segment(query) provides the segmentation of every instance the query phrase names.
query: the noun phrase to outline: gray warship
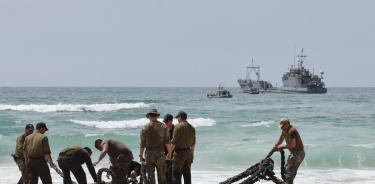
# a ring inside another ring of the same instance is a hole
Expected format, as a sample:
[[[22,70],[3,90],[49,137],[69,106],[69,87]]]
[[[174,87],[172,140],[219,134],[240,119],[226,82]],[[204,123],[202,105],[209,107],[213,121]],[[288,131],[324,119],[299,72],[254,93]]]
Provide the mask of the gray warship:
[[[238,83],[244,93],[257,94],[258,94],[261,92],[265,92],[273,88],[272,84],[270,82],[262,80],[260,80],[260,66],[258,65],[254,65],[253,58],[251,64],[252,65],[247,66],[246,71],[246,78],[244,79],[238,79]],[[257,78],[256,80],[251,79],[252,72],[253,74],[254,72]]]
[[[298,66],[291,65],[288,72],[284,73],[282,78],[283,86],[275,89],[276,90],[272,90],[272,92],[284,92],[307,93],[327,93],[327,87],[326,89],[325,84],[323,81],[323,76],[324,72],[320,72],[320,76],[317,75],[311,72],[303,66],[304,60],[307,56],[308,55],[304,55],[304,51],[302,47],[301,52],[301,54],[297,55],[298,59]]]

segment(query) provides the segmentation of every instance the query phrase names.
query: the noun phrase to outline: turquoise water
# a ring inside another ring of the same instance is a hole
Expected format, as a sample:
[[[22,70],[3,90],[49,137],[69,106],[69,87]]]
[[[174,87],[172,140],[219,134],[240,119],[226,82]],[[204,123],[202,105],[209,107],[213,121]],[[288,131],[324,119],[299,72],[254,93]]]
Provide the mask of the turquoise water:
[[[52,150],[52,156],[56,160],[58,152],[67,146],[76,145],[93,147],[94,140],[98,138],[111,138],[123,141],[137,154],[139,147],[139,131],[146,122],[145,115],[149,107],[156,107],[162,114],[169,113],[175,114],[180,110],[186,111],[191,122],[197,129],[197,142],[195,159],[193,166],[193,171],[225,172],[242,170],[257,162],[269,152],[280,134],[280,130],[277,126],[277,120],[283,116],[289,117],[292,123],[299,131],[305,144],[306,154],[305,160],[301,167],[302,170],[340,170],[351,169],[358,170],[375,168],[375,96],[375,88],[329,88],[327,94],[267,94],[251,95],[241,93],[240,88],[229,88],[235,96],[231,99],[206,99],[206,93],[215,90],[215,88],[0,88],[0,168],[16,167],[9,155],[13,152],[17,135],[21,133],[26,123],[44,120],[50,130],[47,132]],[[98,157],[98,152],[94,151],[94,159]]]

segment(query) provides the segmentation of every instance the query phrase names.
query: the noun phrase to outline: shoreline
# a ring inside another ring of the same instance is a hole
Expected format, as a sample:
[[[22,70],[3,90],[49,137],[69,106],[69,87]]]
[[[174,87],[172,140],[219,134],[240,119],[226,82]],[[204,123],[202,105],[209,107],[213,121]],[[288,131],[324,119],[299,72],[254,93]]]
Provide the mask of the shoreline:
[[[339,184],[343,183],[350,184],[370,184],[375,183],[375,174],[371,168],[367,169],[339,169],[335,168],[331,169],[308,169],[304,168],[299,171],[295,180],[295,183],[312,184],[320,183],[329,184]],[[225,180],[230,177],[243,171],[218,171],[196,170],[192,170],[192,182],[195,184],[205,184],[218,183]],[[6,164],[0,164],[0,171],[2,175],[0,179],[0,183],[16,183],[20,176],[20,174],[16,165]],[[51,170],[51,174],[54,184],[63,184],[62,179],[55,171]],[[88,172],[86,167],[84,167],[88,181],[88,182],[92,182],[91,176],[87,175]],[[257,183],[267,184],[271,184],[273,182],[265,181],[261,181]],[[275,169],[276,176],[280,178],[280,171]],[[96,169],[100,168],[101,166],[97,168]]]

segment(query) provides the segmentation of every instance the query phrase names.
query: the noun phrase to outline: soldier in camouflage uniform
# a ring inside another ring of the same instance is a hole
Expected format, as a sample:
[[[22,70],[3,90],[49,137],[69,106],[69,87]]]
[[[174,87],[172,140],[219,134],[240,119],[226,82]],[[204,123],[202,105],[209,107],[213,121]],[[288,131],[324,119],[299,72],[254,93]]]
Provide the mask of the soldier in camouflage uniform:
[[[155,184],[155,175],[154,177],[155,166],[157,170],[158,182],[160,184],[166,184],[165,171],[165,161],[164,148],[169,146],[169,139],[167,127],[156,119],[160,116],[156,109],[150,109],[146,116],[150,121],[141,131],[140,136],[141,140],[140,145],[140,160],[144,160],[143,154],[145,149],[146,149],[145,153],[146,159],[148,178],[149,184]]]
[[[305,157],[304,146],[300,136],[298,132],[290,123],[289,119],[285,118],[281,118],[279,122],[279,126],[282,130],[282,132],[277,143],[276,143],[274,148],[276,151],[280,151],[282,149],[288,149],[290,152],[287,162],[285,166],[286,171],[285,172],[285,182],[288,184],[293,184],[294,179],[297,174],[298,169],[304,158]],[[287,145],[281,145],[285,139]]]
[[[21,172],[21,177],[18,182],[17,184],[28,184],[29,179],[25,161],[24,152],[24,150],[23,149],[26,136],[27,136],[33,133],[34,129],[34,126],[31,124],[27,124],[25,128],[25,130],[16,140],[16,145],[15,152],[13,156]]]
[[[32,134],[28,135],[25,139],[24,149],[25,153],[25,157],[29,174],[29,184],[38,184],[38,177],[40,177],[43,184],[52,184],[52,179],[50,174],[50,170],[47,164],[47,161],[51,167],[56,167],[52,160],[50,148],[47,136],[43,135],[48,129],[45,123],[39,122],[36,126],[37,131]]]
[[[196,140],[195,129],[191,124],[187,122],[187,114],[181,110],[176,117],[179,123],[174,127],[173,137],[171,141],[172,144],[168,152],[168,156],[166,157],[172,158],[172,152],[173,154],[173,167],[172,165],[173,171],[173,183],[177,184],[181,184],[181,180],[182,174],[184,179],[184,184],[191,184],[191,165],[193,161]]]

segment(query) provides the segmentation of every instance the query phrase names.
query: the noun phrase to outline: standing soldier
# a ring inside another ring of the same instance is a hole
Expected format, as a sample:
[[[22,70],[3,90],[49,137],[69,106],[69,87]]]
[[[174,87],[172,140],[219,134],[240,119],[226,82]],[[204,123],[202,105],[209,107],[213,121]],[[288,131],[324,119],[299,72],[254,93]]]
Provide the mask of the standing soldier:
[[[95,183],[96,181],[97,183],[97,176],[90,157],[92,153],[91,149],[87,147],[82,148],[80,147],[67,147],[59,153],[58,162],[58,164],[63,173],[63,183],[66,184],[72,184],[72,181],[70,175],[70,171],[72,172],[76,179],[79,184],[87,184],[86,174],[85,173],[81,165],[85,163]]]
[[[173,116],[170,114],[166,114],[164,117],[163,121],[167,127],[169,135],[169,140],[171,141],[173,137],[173,133],[175,125],[174,127],[173,122]],[[172,160],[170,158],[166,157],[166,183],[168,184],[172,184]],[[165,154],[169,153],[168,152],[167,146],[165,149]]]
[[[184,111],[180,111],[176,117],[179,122],[174,129],[173,135],[172,144],[169,150],[167,157],[172,158],[172,153],[174,150],[173,157],[173,175],[174,183],[181,184],[181,178],[183,174],[184,180],[184,184],[191,184],[191,165],[193,161],[194,156],[194,152],[196,140],[195,129],[192,125],[187,122],[187,115]]]
[[[146,116],[150,121],[141,131],[140,154],[140,160],[144,160],[143,154],[146,147],[146,152],[145,150],[147,168],[148,180],[150,184],[155,184],[155,177],[154,173],[155,171],[155,166],[157,170],[158,182],[160,184],[166,184],[165,173],[165,161],[164,148],[169,146],[169,140],[168,131],[165,125],[157,120],[160,115],[156,109],[150,109]]]
[[[293,184],[293,181],[297,173],[297,171],[305,156],[304,147],[303,143],[299,134],[297,130],[291,125],[289,120],[286,118],[281,118],[280,123],[279,121],[279,126],[282,130],[282,132],[274,148],[276,151],[280,151],[282,149],[288,149],[290,152],[287,162],[285,166],[285,180],[287,184]],[[285,139],[287,145],[281,145]]]
[[[50,174],[50,170],[47,164],[48,161],[50,167],[54,167],[55,165],[52,160],[50,148],[47,136],[43,135],[48,129],[45,123],[39,122],[36,126],[37,131],[30,135],[26,137],[25,142],[24,148],[25,152],[25,157],[30,178],[29,184],[38,184],[38,177],[40,177],[43,184],[52,184],[52,179]],[[47,158],[47,163],[46,161]]]
[[[27,124],[25,128],[25,130],[16,140],[16,144],[15,153],[11,156],[13,156],[21,172],[21,177],[18,182],[17,184],[28,184],[29,179],[26,166],[25,159],[24,151],[23,149],[26,136],[27,136],[33,133],[34,129],[34,126],[31,124]]]

